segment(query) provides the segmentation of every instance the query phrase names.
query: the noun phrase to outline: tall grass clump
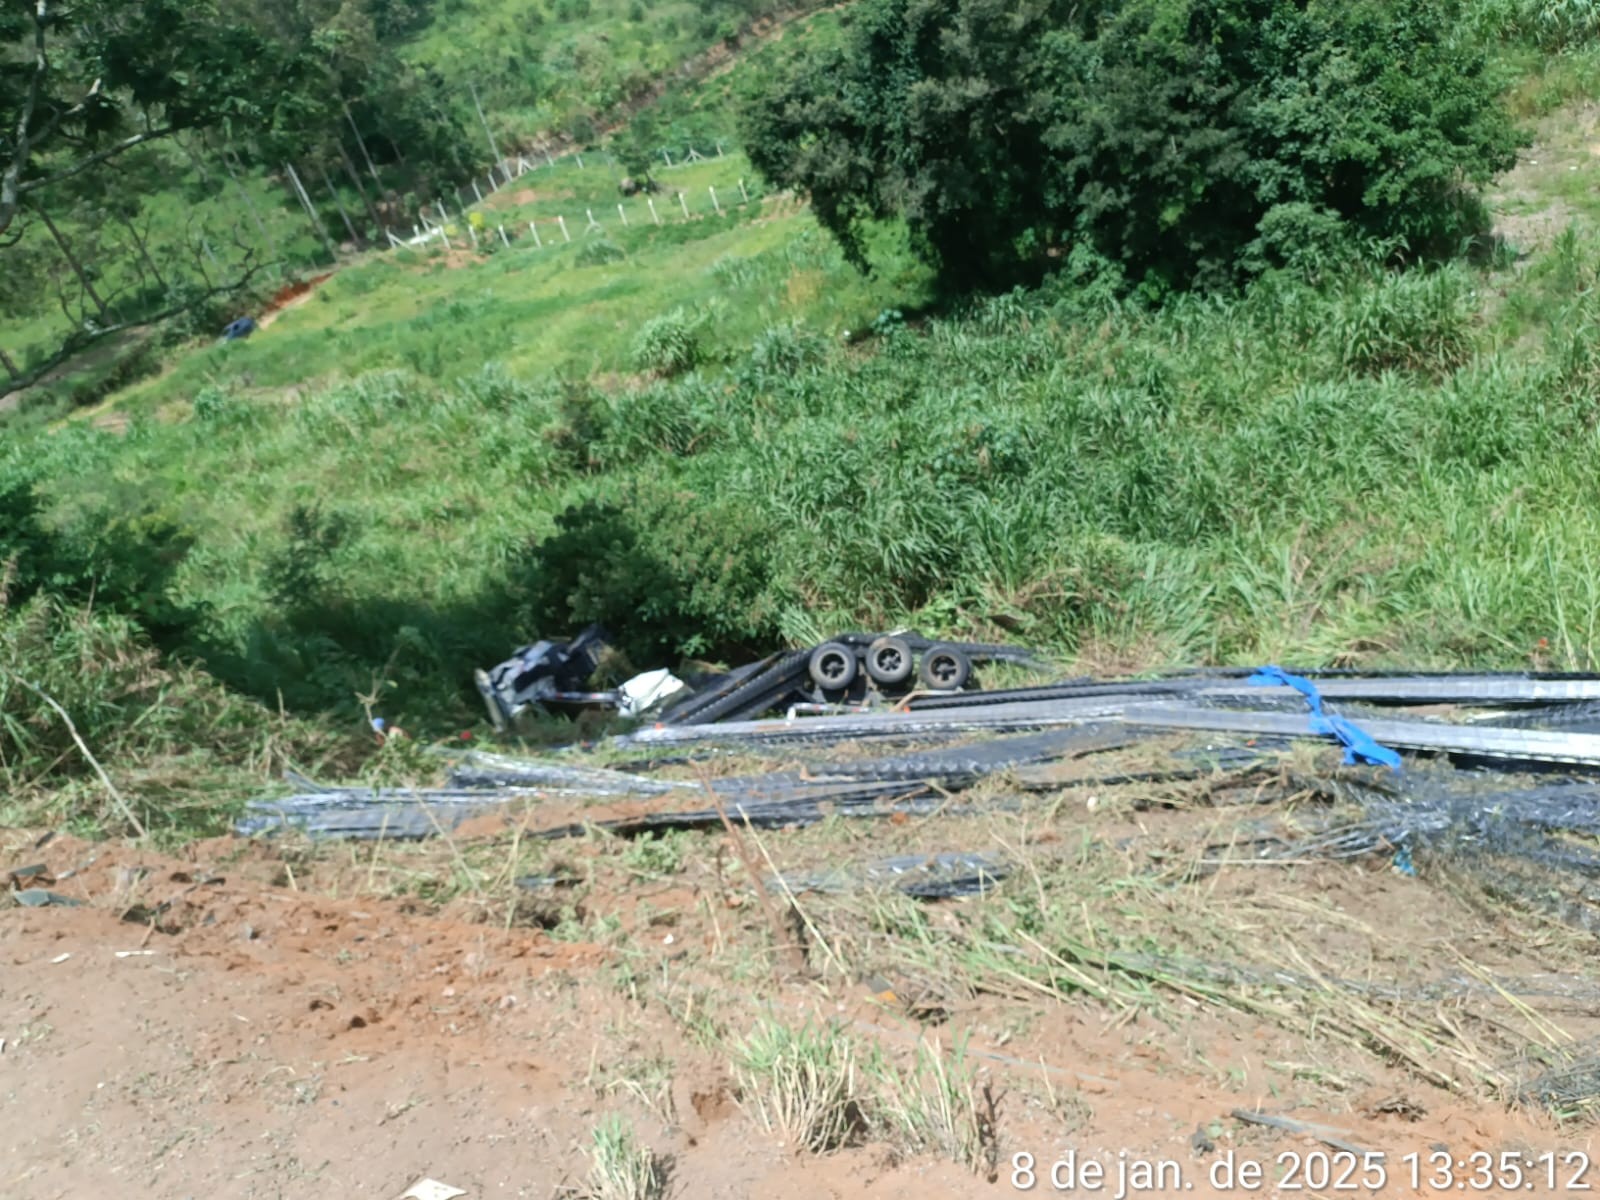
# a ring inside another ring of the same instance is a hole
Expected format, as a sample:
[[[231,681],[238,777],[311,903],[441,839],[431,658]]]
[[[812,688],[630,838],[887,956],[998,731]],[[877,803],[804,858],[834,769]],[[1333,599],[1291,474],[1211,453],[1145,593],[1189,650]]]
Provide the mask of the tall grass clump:
[[[620,1116],[612,1115],[594,1129],[589,1154],[591,1164],[585,1196],[587,1200],[658,1200],[666,1194],[667,1177],[663,1166],[650,1148],[639,1144],[630,1126]]]
[[[703,351],[701,337],[705,316],[679,308],[647,321],[641,328],[634,342],[632,356],[636,369],[671,377],[688,371],[702,361]]]
[[[65,604],[42,594],[19,607],[0,608],[0,814],[0,821],[23,824],[62,824],[88,833],[130,833],[129,811],[142,829],[156,836],[205,836],[222,832],[247,795],[292,761],[305,762],[336,750],[336,740],[230,693],[200,669],[165,661],[133,619]]]
[[[821,1154],[842,1148],[862,1125],[860,1105],[863,1083],[854,1043],[838,1024],[809,1024],[795,1029],[772,1020],[762,1020],[733,1050],[741,1102],[765,1131],[783,1136],[794,1148]]]
[[[996,1100],[989,1088],[980,1083],[965,1050],[965,1041],[958,1041],[948,1057],[941,1046],[919,1041],[913,1063],[906,1069],[878,1056],[869,1069],[874,1098],[872,1122],[885,1139],[909,1153],[934,1153],[978,1173],[993,1175],[999,1159]]]
[[[1348,370],[1363,374],[1377,374],[1390,370],[1416,371],[1440,377],[1463,364],[1472,355],[1477,302],[1474,279],[1466,269],[1457,267],[1431,271],[1414,271],[1381,274],[1374,285],[1353,290],[1333,313],[1330,332],[1338,346],[1341,362]]]

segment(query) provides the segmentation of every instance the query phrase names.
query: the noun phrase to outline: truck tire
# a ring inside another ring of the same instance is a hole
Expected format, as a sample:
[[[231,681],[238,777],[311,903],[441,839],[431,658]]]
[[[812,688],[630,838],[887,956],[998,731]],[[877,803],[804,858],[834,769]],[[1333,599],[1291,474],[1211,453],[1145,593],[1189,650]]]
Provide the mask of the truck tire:
[[[960,648],[947,644],[936,644],[923,653],[918,672],[920,681],[929,689],[941,691],[955,691],[965,686],[972,676],[972,663],[967,654]]]
[[[846,689],[855,679],[859,668],[855,650],[838,642],[824,642],[812,651],[809,661],[809,672],[813,680],[825,690],[834,691]]]
[[[914,655],[908,642],[902,637],[887,635],[874,640],[865,651],[865,667],[868,677],[877,684],[884,686],[893,686],[903,683],[912,676],[914,669]]]

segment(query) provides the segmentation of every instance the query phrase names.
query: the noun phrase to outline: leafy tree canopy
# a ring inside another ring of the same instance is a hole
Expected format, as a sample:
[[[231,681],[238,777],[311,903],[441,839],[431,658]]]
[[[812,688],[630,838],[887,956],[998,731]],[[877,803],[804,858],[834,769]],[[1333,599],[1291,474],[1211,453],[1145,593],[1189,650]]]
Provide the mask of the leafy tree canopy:
[[[1351,236],[1396,239],[1415,253],[1450,251],[1482,224],[1475,189],[1512,164],[1518,140],[1483,50],[1462,32],[1453,0],[1020,0],[862,0],[842,44],[793,54],[743,112],[744,141],[756,166],[774,184],[808,193],[819,219],[862,268],[865,222],[902,217],[922,255],[955,291],[1032,282],[1079,247],[1119,265],[1129,279],[1153,289],[1225,285],[1297,252],[1304,237]]]
[[[142,144],[228,120],[250,123],[259,120],[261,97],[269,93],[276,63],[272,46],[248,26],[226,19],[209,0],[71,0],[0,0],[0,235],[7,231],[31,195],[107,162]]]

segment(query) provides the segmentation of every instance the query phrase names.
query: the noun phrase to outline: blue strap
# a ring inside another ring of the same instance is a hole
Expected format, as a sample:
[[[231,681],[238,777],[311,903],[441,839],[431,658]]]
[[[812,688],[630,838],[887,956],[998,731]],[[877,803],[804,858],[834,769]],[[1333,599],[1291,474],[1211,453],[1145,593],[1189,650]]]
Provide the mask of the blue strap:
[[[1247,680],[1248,684],[1258,686],[1287,686],[1301,693],[1306,697],[1312,712],[1320,716],[1324,713],[1322,697],[1315,684],[1308,678],[1287,672],[1283,668],[1273,665],[1258,668]]]
[[[1397,771],[1401,769],[1401,757],[1396,751],[1383,746],[1352,722],[1335,715],[1313,716],[1311,726],[1313,732],[1334,735],[1345,747],[1343,762],[1348,766],[1358,761],[1376,765],[1385,765]]]
[[[1259,669],[1246,680],[1248,684],[1256,686],[1288,686],[1304,695],[1313,714],[1310,724],[1311,733],[1336,737],[1345,747],[1343,762],[1349,766],[1359,761],[1376,765],[1385,765],[1397,771],[1401,769],[1401,758],[1397,752],[1380,744],[1358,726],[1342,717],[1325,712],[1321,695],[1315,684],[1307,678],[1286,671],[1281,667],[1270,665]]]

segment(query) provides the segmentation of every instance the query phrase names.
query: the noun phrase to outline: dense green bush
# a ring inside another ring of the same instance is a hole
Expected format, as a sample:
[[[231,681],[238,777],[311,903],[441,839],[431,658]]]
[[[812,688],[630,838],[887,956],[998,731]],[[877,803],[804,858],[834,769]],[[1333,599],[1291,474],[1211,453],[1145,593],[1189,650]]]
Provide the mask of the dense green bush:
[[[1483,223],[1474,189],[1511,164],[1517,141],[1482,50],[1456,29],[1461,10],[1453,0],[1310,2],[1306,0],[1053,0],[1020,9],[1005,0],[870,0],[859,6],[845,44],[798,54],[746,108],[743,137],[753,162],[773,185],[809,192],[819,219],[859,266],[865,263],[863,231],[872,219],[904,218],[922,255],[955,291],[1036,280],[1081,245],[1121,267],[1129,282],[1157,300],[1173,288],[1226,285],[1260,269],[1338,252],[1348,237],[1394,239],[1413,254],[1450,254]]]
[[[104,505],[95,505],[65,527],[47,520],[32,477],[15,471],[0,478],[0,593],[8,603],[20,603],[40,594],[75,603],[90,602],[136,619],[153,635],[164,638],[184,631],[200,616],[198,608],[174,600],[170,587],[172,577],[192,547],[193,537],[172,517],[136,491],[110,498]]]
[[[683,656],[768,649],[777,635],[778,608],[771,586],[773,541],[756,514],[714,496],[658,484],[635,487],[616,499],[584,501],[557,514],[555,532],[531,546],[520,572],[526,597],[526,627],[554,634],[573,632],[595,620],[612,631],[618,647],[636,664],[657,664]]]

